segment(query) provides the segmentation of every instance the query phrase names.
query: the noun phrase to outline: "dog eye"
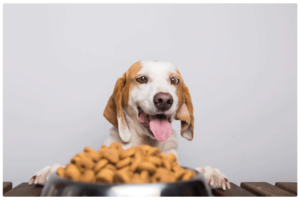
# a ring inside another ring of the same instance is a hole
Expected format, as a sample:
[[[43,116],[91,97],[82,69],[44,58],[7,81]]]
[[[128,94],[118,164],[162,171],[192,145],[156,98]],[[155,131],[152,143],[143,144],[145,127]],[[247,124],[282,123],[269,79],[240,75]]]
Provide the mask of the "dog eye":
[[[147,78],[144,76],[142,76],[136,79],[136,81],[140,83],[147,83]]]
[[[171,84],[178,85],[179,83],[179,79],[175,77],[172,77],[171,80]]]

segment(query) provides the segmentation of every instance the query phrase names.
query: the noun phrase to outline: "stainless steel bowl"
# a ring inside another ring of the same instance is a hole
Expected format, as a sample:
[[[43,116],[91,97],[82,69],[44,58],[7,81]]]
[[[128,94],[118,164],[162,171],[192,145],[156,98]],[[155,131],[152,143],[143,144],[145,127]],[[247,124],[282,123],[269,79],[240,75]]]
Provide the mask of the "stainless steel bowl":
[[[51,174],[42,191],[40,196],[212,196],[211,190],[202,174],[198,172],[193,169],[184,167],[186,169],[188,169],[196,173],[196,176],[188,180],[184,181],[178,181],[170,183],[158,183],[136,184],[109,184],[91,183],[77,182],[65,179],[58,176],[55,172]]]

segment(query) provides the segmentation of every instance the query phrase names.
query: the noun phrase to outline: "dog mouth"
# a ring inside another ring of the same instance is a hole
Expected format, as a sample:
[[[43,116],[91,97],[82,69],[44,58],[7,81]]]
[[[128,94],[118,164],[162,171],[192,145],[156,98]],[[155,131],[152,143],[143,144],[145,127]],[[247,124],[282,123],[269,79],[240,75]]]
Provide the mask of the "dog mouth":
[[[172,131],[171,124],[171,117],[164,114],[156,114],[152,115],[145,113],[138,105],[138,117],[141,124],[147,129],[149,134],[153,137],[155,137],[158,141],[162,142],[167,140],[169,137]]]

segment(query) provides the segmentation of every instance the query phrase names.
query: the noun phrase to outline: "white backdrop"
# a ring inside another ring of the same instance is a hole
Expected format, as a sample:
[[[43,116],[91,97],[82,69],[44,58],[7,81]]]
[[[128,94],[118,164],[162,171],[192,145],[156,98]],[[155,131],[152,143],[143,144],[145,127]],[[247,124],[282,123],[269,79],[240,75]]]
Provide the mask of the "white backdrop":
[[[296,86],[297,79],[296,72],[296,24],[297,4],[259,5],[250,5],[186,4],[180,5],[164,4],[158,5],[116,4],[40,5],[36,4],[22,5],[4,4],[4,11],[4,169],[4,181],[12,181],[14,186],[22,182],[28,182],[33,174],[45,166],[56,163],[65,164],[86,146],[90,146],[96,149],[100,148],[107,136],[111,125],[103,116],[103,111],[116,81],[132,64],[141,59],[166,60],[176,65],[190,90],[194,106],[195,124],[195,136],[191,142],[180,137],[180,124],[177,120],[173,125],[179,136],[179,157],[182,165],[192,167],[208,165],[219,168],[232,183],[239,184],[244,181],[265,181],[273,184],[278,181],[286,181],[295,182],[297,177]]]

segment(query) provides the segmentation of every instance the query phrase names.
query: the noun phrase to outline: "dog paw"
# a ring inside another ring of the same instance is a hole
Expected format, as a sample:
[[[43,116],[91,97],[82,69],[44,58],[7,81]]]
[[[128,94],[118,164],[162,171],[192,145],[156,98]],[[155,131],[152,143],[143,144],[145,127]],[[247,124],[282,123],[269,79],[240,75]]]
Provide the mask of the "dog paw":
[[[34,175],[30,180],[28,184],[29,185],[33,184],[44,185],[48,179],[49,175],[53,172],[55,171],[60,167],[65,167],[61,165],[56,163],[51,166],[47,166],[45,167],[41,170],[34,174]]]
[[[195,169],[200,172],[204,175],[204,176],[207,182],[211,187],[213,189],[217,189],[221,188],[224,190],[226,190],[226,185],[229,190],[231,188],[230,185],[229,181],[227,179],[224,174],[222,174],[220,170],[216,168],[212,168],[211,166],[204,166],[206,167],[201,167]]]

